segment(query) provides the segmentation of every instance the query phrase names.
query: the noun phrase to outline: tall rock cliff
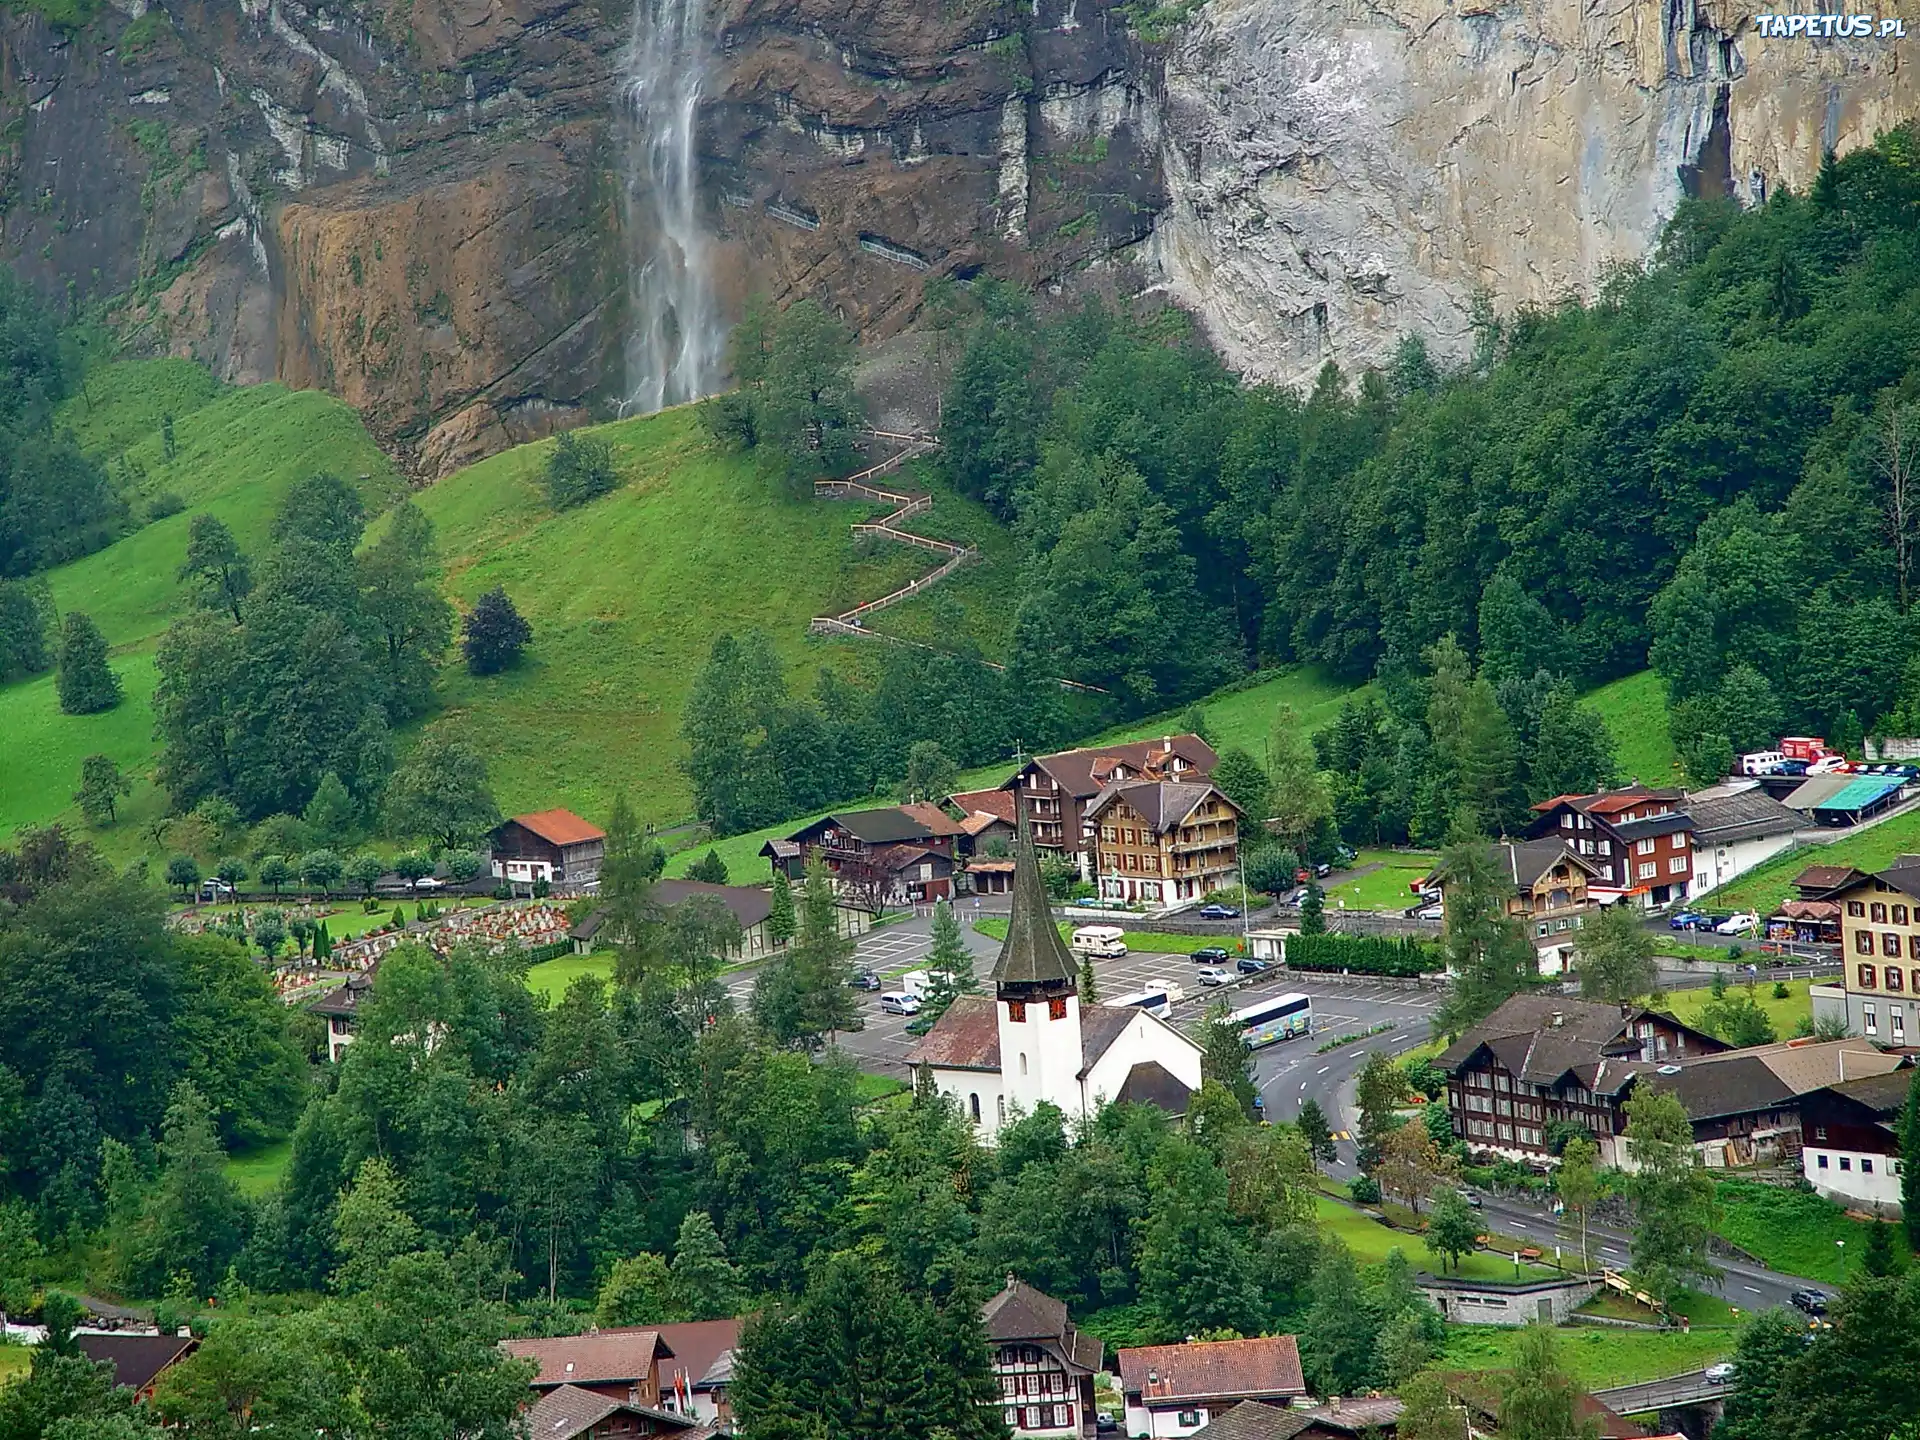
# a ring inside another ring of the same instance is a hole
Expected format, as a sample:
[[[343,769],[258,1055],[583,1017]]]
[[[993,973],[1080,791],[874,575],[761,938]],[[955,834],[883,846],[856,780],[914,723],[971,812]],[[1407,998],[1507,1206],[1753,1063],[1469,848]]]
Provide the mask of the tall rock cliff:
[[[1373,364],[1409,329],[1458,354],[1481,295],[1497,309],[1589,290],[1609,265],[1644,253],[1688,184],[1756,199],[1772,186],[1807,184],[1825,146],[1844,149],[1913,112],[1912,73],[1892,41],[1767,40],[1692,0],[1212,0],[1154,46],[1130,32],[1119,0],[675,0],[693,6],[714,43],[699,118],[700,190],[721,301],[819,295],[872,339],[912,324],[929,278],[994,273],[1045,286],[1091,274],[1162,288],[1196,311],[1232,362],[1252,374],[1296,379],[1324,363]],[[50,297],[105,309],[137,346],[201,358],[226,377],[328,386],[432,473],[619,402],[635,265],[617,99],[631,0],[110,0],[61,0],[65,31],[15,0],[0,22],[0,251]]]

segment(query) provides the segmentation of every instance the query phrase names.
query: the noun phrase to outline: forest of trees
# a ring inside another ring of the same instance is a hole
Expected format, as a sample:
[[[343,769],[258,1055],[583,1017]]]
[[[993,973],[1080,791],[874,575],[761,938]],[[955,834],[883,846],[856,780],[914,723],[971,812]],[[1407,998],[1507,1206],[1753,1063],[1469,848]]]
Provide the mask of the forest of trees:
[[[1389,371],[1348,377],[1329,365],[1309,393],[1237,384],[1177,313],[1123,318],[1095,304],[1045,319],[1018,293],[983,285],[952,304],[957,362],[943,408],[941,462],[953,483],[1013,523],[1028,555],[1015,642],[1073,678],[1107,687],[1133,712],[1188,700],[1250,662],[1316,662],[1353,681],[1420,670],[1422,654],[1449,634],[1488,671],[1547,669],[1581,688],[1652,664],[1672,689],[1682,750],[1754,743],[1786,726],[1848,739],[1920,716],[1920,673],[1910,674],[1920,342],[1920,172],[1910,131],[1827,164],[1809,195],[1780,194],[1753,211],[1720,201],[1687,201],[1645,268],[1623,270],[1594,301],[1487,322],[1473,363],[1446,371],[1410,336]]]

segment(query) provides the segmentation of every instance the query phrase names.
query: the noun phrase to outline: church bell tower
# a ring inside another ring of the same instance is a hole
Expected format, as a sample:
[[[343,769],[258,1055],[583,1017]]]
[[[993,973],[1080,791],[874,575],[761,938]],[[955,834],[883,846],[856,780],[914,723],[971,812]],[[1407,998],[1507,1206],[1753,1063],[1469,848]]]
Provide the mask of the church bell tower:
[[[1084,1107],[1079,1075],[1083,1066],[1081,1021],[1075,962],[1052,917],[1040,872],[1023,797],[1018,800],[1018,830],[1009,930],[991,975],[995,991],[1003,1093],[1010,1113],[1015,1105],[1030,1114],[1040,1101],[1051,1101],[1070,1118],[1079,1117]]]

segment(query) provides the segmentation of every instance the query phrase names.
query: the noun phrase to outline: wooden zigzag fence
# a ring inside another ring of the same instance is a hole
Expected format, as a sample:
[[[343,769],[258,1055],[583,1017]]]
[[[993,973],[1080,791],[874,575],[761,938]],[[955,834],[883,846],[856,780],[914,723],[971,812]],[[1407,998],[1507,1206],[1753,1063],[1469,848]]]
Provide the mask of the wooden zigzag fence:
[[[857,523],[850,528],[856,537],[885,539],[931,551],[944,557],[937,567],[896,590],[834,616],[814,617],[809,625],[809,633],[884,640],[933,650],[939,647],[870,630],[863,624],[866,617],[918,594],[980,557],[977,546],[940,540],[900,528],[902,523],[933,508],[931,494],[896,491],[873,484],[874,480],[937,448],[938,442],[927,435],[869,430],[862,432],[872,438],[900,442],[900,447],[890,458],[846,478],[817,480],[813,486],[815,499],[860,499],[896,507],[877,521]],[[1061,678],[1057,682],[1066,689],[1105,694],[1105,689]],[[982,659],[981,663],[1000,671],[1004,666]]]

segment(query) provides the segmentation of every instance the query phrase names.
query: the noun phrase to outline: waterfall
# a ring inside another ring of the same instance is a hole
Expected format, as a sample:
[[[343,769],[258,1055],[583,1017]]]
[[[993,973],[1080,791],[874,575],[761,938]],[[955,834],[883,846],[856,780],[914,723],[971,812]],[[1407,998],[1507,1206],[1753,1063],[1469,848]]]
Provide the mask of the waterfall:
[[[708,239],[700,224],[696,140],[697,107],[711,51],[705,28],[705,0],[633,0],[629,40],[621,63],[620,88],[625,147],[624,197],[631,255],[629,268],[630,312],[626,356],[626,413],[644,414],[712,392],[723,371],[726,330],[714,295]]]

